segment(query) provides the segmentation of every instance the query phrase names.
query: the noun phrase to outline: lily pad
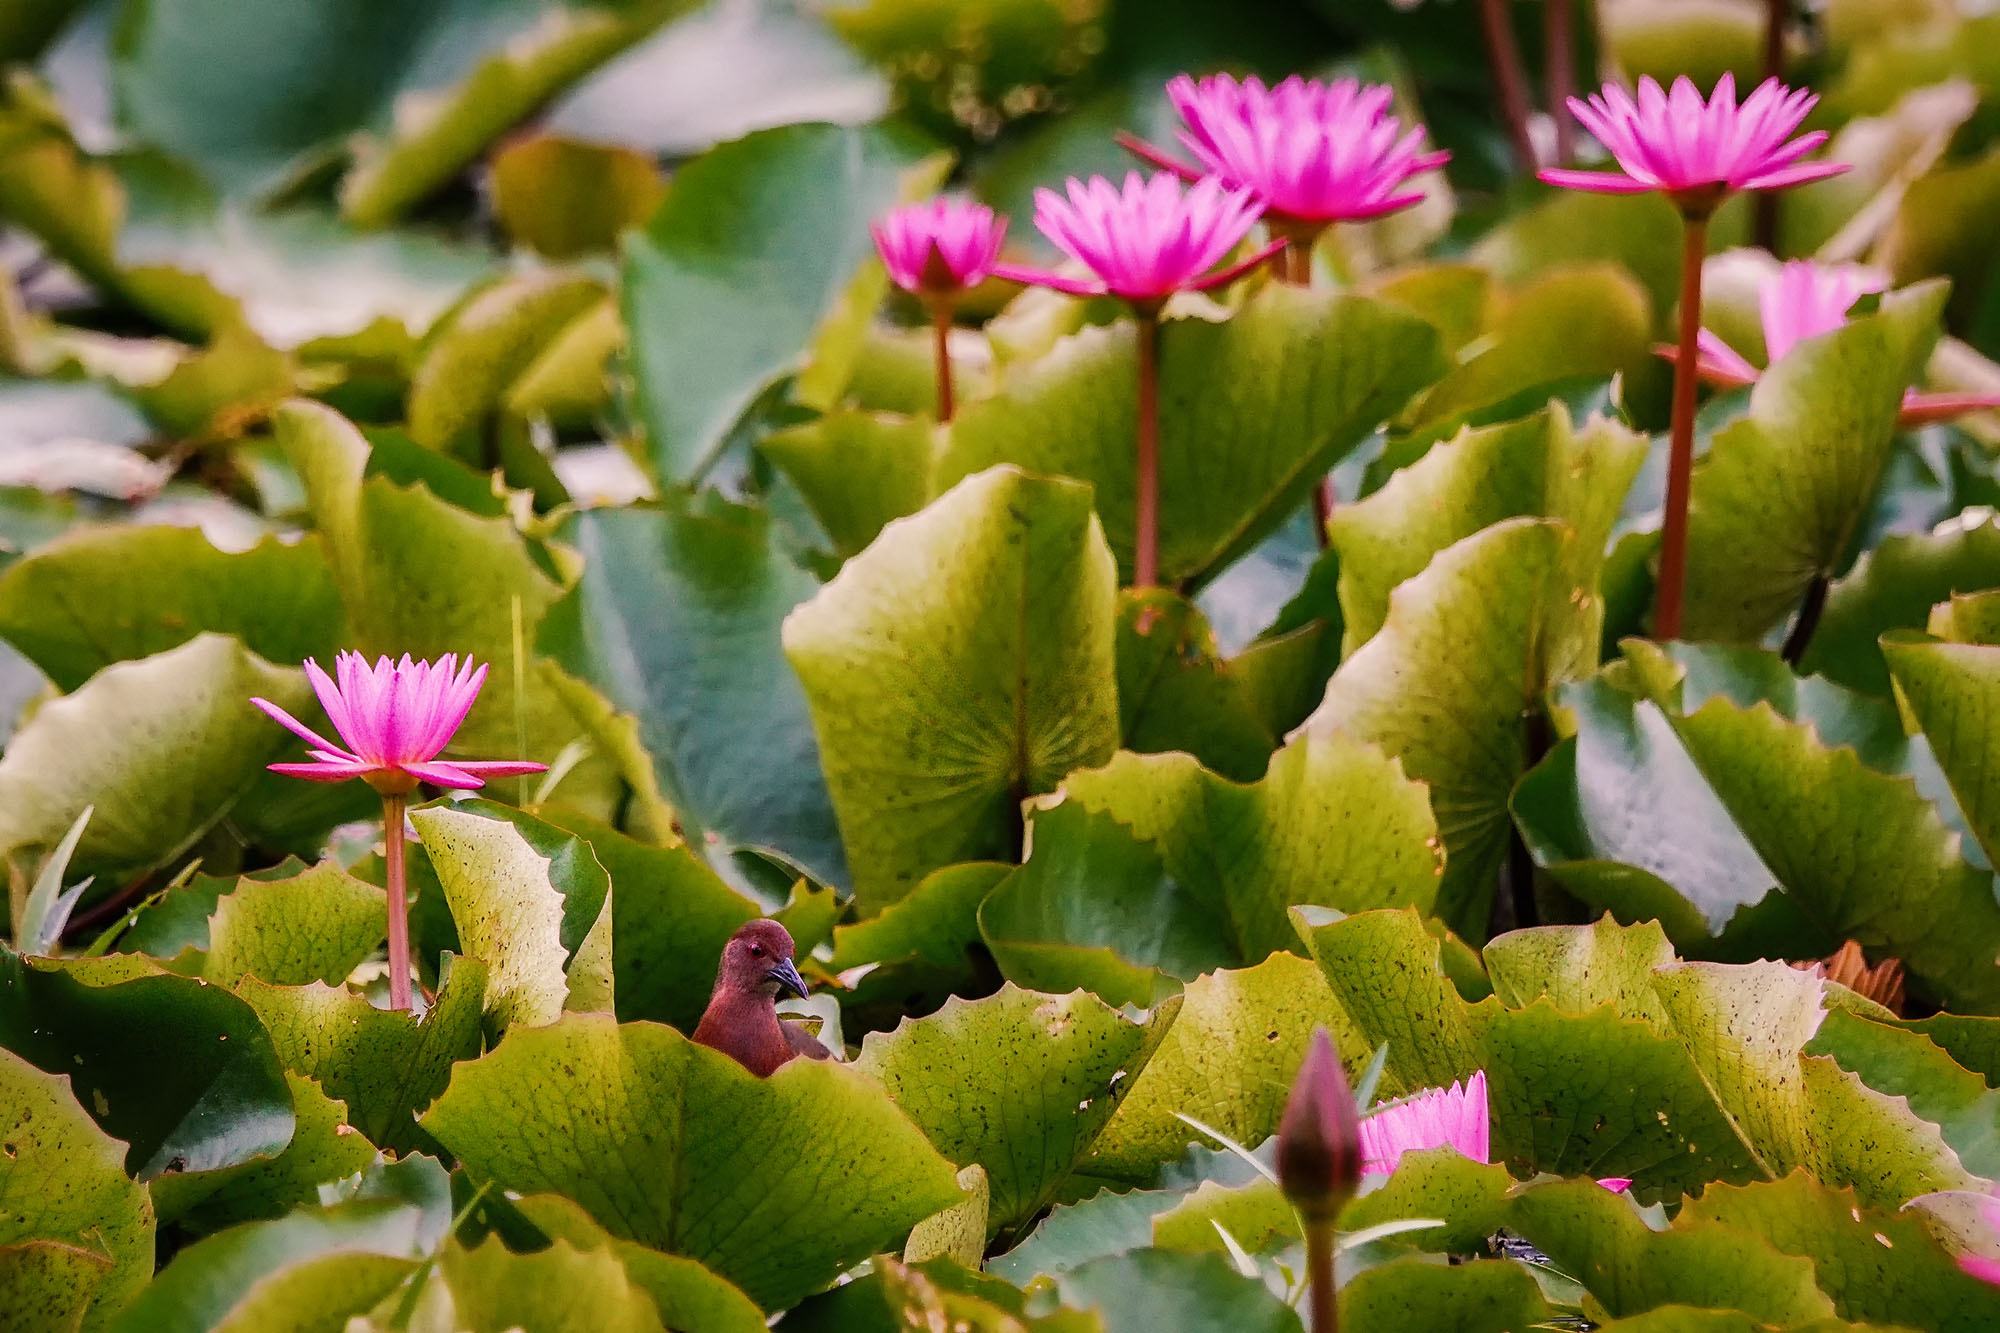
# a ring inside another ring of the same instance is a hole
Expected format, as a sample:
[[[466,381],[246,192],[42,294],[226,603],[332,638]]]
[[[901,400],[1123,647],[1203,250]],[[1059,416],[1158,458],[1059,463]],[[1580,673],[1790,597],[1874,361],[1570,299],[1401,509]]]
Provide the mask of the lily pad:
[[[422,1124],[477,1176],[518,1192],[574,1194],[612,1235],[694,1259],[735,1284],[765,1308],[785,1308],[828,1282],[861,1257],[899,1245],[912,1226],[959,1199],[954,1170],[864,1074],[835,1064],[797,1059],[763,1081],[722,1054],[692,1044],[670,1028],[648,1023],[619,1025],[607,1016],[570,1015],[545,1028],[515,1028],[493,1053],[461,1066]],[[582,1101],[606,1107],[602,1115],[578,1120],[569,1109]]]
[[[924,874],[950,863],[1017,854],[1022,799],[1052,789],[1071,769],[1107,760],[1116,744],[1112,565],[1086,486],[997,468],[968,479],[917,515],[897,523],[784,623],[785,650],[805,689],[860,901],[870,911],[905,895]]]

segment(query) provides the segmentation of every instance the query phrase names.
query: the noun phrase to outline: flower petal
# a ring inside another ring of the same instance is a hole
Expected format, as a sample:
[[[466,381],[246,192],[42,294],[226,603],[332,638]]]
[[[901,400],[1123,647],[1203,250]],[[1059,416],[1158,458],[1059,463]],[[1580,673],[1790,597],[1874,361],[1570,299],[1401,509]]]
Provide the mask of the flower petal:
[[[252,697],[250,702],[287,729],[317,749],[337,753],[348,753],[344,749],[326,740],[297,720],[284,710],[273,703],[260,697]]]
[[[1623,174],[1563,169],[1543,169],[1537,173],[1539,180],[1546,184],[1567,188],[1609,193],[1632,194],[1649,192],[1660,187]]]
[[[454,764],[444,761],[434,760],[426,762],[416,762],[399,765],[402,771],[441,788],[475,789],[484,786],[483,779]]]
[[[276,763],[266,766],[273,772],[314,781],[331,783],[345,781],[379,771],[379,766],[357,760],[350,763]]]

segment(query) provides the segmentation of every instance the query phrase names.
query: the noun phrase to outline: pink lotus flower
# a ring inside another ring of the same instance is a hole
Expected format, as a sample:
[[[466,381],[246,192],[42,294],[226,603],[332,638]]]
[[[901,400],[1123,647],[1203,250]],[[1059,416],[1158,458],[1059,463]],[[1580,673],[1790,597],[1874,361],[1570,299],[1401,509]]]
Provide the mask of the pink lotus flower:
[[[1382,1106],[1359,1122],[1364,1174],[1391,1174],[1405,1152],[1450,1146],[1469,1159],[1484,1164],[1489,1162],[1489,1113],[1486,1077],[1482,1069],[1461,1084],[1456,1082],[1448,1089],[1428,1089],[1398,1104]],[[1600,1178],[1596,1183],[1614,1193],[1627,1193],[1632,1182],[1630,1178]]]
[[[479,694],[488,669],[448,654],[436,664],[404,656],[399,664],[382,656],[371,669],[360,653],[342,652],[336,659],[337,684],[310,658],[303,664],[323,707],[347,748],[332,744],[264,698],[250,701],[309,744],[314,763],[273,763],[270,770],[315,781],[337,782],[360,777],[385,795],[409,793],[420,780],[445,788],[480,788],[486,778],[544,772],[543,764],[519,761],[446,761],[436,758],[456,732]]]
[[[1198,81],[1184,74],[1170,80],[1166,90],[1188,126],[1177,135],[1205,169],[1228,184],[1252,189],[1273,221],[1301,224],[1313,230],[1333,222],[1374,218],[1422,202],[1423,192],[1401,189],[1410,177],[1442,165],[1450,154],[1421,151],[1425,131],[1419,126],[1404,132],[1398,119],[1386,114],[1394,93],[1387,85],[1363,85],[1351,78],[1329,83],[1292,76],[1269,89],[1258,79],[1216,75]],[[1202,173],[1129,136],[1120,141],[1137,154],[1190,180]]]
[[[927,296],[946,296],[976,286],[990,274],[1004,238],[1008,222],[983,205],[944,196],[926,202],[891,210],[870,227],[876,247],[894,283],[908,292]]]
[[[1137,305],[1155,308],[1178,290],[1202,290],[1227,282],[1282,248],[1278,241],[1243,261],[1219,270],[1213,268],[1241,242],[1258,219],[1259,209],[1252,192],[1208,177],[1185,189],[1172,173],[1161,172],[1147,179],[1135,172],[1128,174],[1121,191],[1100,175],[1086,183],[1071,177],[1062,196],[1049,189],[1037,189],[1036,225],[1057,247],[1095,274],[1093,281],[1000,264],[993,266],[995,275],[1082,296],[1113,295]]]
[[[1448,1089],[1432,1089],[1367,1116],[1360,1124],[1364,1174],[1387,1174],[1394,1169],[1404,1152],[1448,1145],[1477,1163],[1489,1162],[1489,1124],[1486,1077],[1482,1069],[1462,1084],[1456,1082]]]
[[[1707,213],[1732,191],[1781,189],[1830,177],[1849,169],[1842,163],[1798,161],[1828,138],[1820,130],[1790,138],[1817,100],[1810,91],[1789,89],[1775,79],[1766,80],[1738,107],[1733,76],[1724,73],[1706,103],[1687,77],[1676,79],[1669,93],[1650,77],[1639,80],[1636,100],[1616,83],[1587,99],[1571,98],[1567,104],[1578,119],[1613,155],[1624,174],[1556,169],[1541,170],[1540,180],[1563,187],[1620,193],[1665,192],[1680,206]]]
[[[1972,1255],[1961,1255],[1956,1262],[1963,1272],[1983,1282],[2000,1288],[2000,1260]]]
[[[1859,265],[1822,265],[1809,261],[1791,261],[1763,280],[1759,290],[1759,310],[1768,363],[1774,364],[1801,341],[1835,330],[1847,322],[1852,305],[1863,295],[1885,290],[1888,279],[1878,272]],[[1763,373],[1716,335],[1705,328],[1698,335],[1697,372],[1703,381],[1720,388],[1739,388],[1755,383]],[[1907,427],[1944,420],[1967,412],[2000,407],[2000,396],[1944,393],[1928,394],[1910,390],[1904,396],[1898,424]],[[1676,360],[1675,349],[1661,348],[1661,354]]]

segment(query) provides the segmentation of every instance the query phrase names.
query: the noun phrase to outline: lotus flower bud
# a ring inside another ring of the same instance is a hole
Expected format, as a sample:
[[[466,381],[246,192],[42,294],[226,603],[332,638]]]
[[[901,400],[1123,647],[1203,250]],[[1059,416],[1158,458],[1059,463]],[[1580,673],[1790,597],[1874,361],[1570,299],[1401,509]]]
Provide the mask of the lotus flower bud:
[[[1308,1223],[1331,1222],[1354,1194],[1361,1178],[1360,1130],[1351,1092],[1333,1044],[1324,1027],[1315,1032],[1286,1105],[1279,1132],[1276,1162],[1277,1174],[1284,1193]]]

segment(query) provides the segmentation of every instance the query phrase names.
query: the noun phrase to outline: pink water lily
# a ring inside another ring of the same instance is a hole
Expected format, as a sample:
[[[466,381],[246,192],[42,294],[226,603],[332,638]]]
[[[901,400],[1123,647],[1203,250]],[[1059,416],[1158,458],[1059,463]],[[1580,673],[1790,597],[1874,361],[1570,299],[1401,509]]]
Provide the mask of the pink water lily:
[[[411,792],[421,780],[443,788],[480,788],[487,777],[514,776],[545,771],[542,764],[520,761],[440,760],[438,756],[452,739],[480,692],[488,668],[449,654],[435,663],[404,657],[396,664],[384,655],[371,668],[360,653],[342,652],[336,659],[336,681],[309,658],[303,665],[319,699],[345,746],[332,744],[267,699],[253,698],[251,702],[309,744],[313,763],[272,763],[271,771],[315,781],[338,782],[360,777],[385,794]]]
[[[1623,173],[1543,169],[1539,179],[1563,187],[1618,193],[1662,192],[1678,207],[1683,219],[1678,331],[1665,502],[1663,510],[1653,632],[1660,639],[1677,638],[1681,630],[1694,444],[1699,320],[1703,263],[1710,217],[1730,194],[1742,190],[1771,191],[1823,179],[1848,170],[1844,163],[1800,161],[1827,139],[1820,130],[1793,137],[1817,97],[1769,78],[1738,106],[1733,75],[1724,74],[1706,101],[1687,77],[1676,79],[1669,93],[1650,77],[1639,80],[1636,98],[1614,83],[1587,99],[1569,98],[1569,108],[1612,154]]]
[[[878,251],[894,283],[927,302],[933,334],[938,420],[951,421],[956,407],[949,347],[957,297],[992,274],[1008,223],[983,204],[941,196],[931,201],[895,209],[878,219],[870,228]]]
[[[1477,1163],[1489,1162],[1489,1124],[1486,1077],[1483,1070],[1447,1089],[1428,1089],[1398,1104],[1382,1107],[1361,1121],[1360,1130],[1365,1174],[1389,1174],[1405,1152],[1448,1145]]]
[[[948,196],[891,210],[872,225],[871,232],[880,257],[896,285],[914,294],[930,296],[955,294],[984,282],[998,257],[1008,222],[984,205]]]
[[[486,778],[543,772],[543,764],[521,761],[442,760],[438,757],[465,719],[486,678],[486,667],[449,654],[434,663],[405,656],[396,664],[384,655],[371,668],[362,654],[343,652],[336,657],[336,680],[309,658],[303,665],[321,703],[345,747],[331,743],[268,700],[254,697],[251,702],[309,744],[313,762],[271,764],[272,771],[323,783],[364,779],[382,796],[389,1002],[393,1010],[411,1009],[411,966],[404,822],[410,795],[422,780],[445,788],[479,788]]]
[[[1194,168],[1139,140],[1124,135],[1120,141],[1140,156],[1191,181],[1209,173],[1231,185],[1251,189],[1262,204],[1269,222],[1312,232],[1333,222],[1375,218],[1421,202],[1424,192],[1405,188],[1410,177],[1444,165],[1450,154],[1423,150],[1425,131],[1420,125],[1405,131],[1397,117],[1388,114],[1394,90],[1345,78],[1331,83],[1291,76],[1269,89],[1260,79],[1215,75],[1198,80],[1183,74],[1168,82],[1167,92],[1187,125],[1177,136],[1201,165]]]
[[[1215,266],[1241,242],[1258,219],[1260,208],[1252,191],[1208,177],[1186,188],[1170,171],[1147,177],[1132,171],[1119,188],[1100,175],[1086,182],[1070,178],[1063,194],[1047,189],[1036,190],[1036,227],[1063,252],[1089,270],[1093,277],[1081,278],[997,263],[992,271],[999,276],[1076,295],[1112,295],[1137,305],[1156,307],[1177,291],[1202,290],[1227,282],[1282,248],[1280,241],[1238,263],[1218,270]]]
[[[1887,276],[1860,265],[1825,265],[1803,260],[1789,262],[1763,279],[1759,289],[1759,311],[1768,364],[1774,364],[1801,341],[1835,330],[1847,322],[1852,306],[1861,296],[1886,290]],[[1708,329],[1699,333],[1696,369],[1702,380],[1718,388],[1739,388],[1755,383],[1764,373]],[[1898,424],[1909,427],[1945,420],[1969,412],[2000,407],[2000,396],[1962,393],[1924,393],[1911,389],[1904,396]],[[1661,355],[1676,359],[1676,349],[1660,348]]]
[[[1284,248],[1281,239],[1236,264],[1216,267],[1244,238],[1260,216],[1253,192],[1208,177],[1186,188],[1173,173],[1161,172],[1148,179],[1133,171],[1120,190],[1100,175],[1086,183],[1071,177],[1062,196],[1048,189],[1037,190],[1036,225],[1056,246],[1095,275],[1089,280],[996,263],[994,275],[1082,296],[1114,295],[1129,303],[1138,321],[1138,397],[1135,438],[1134,584],[1143,588],[1157,583],[1158,534],[1157,447],[1159,313],[1168,297],[1182,290],[1205,290],[1230,280]]]
[[[1800,161],[1827,140],[1823,130],[1792,137],[1818,99],[1810,91],[1790,89],[1776,79],[1766,80],[1738,106],[1733,76],[1725,72],[1706,101],[1687,77],[1676,78],[1669,92],[1649,77],[1639,80],[1636,98],[1614,83],[1588,98],[1570,98],[1568,105],[1580,123],[1608,149],[1623,171],[1612,173],[1551,168],[1538,173],[1543,181],[1564,187],[1619,193],[1665,192],[1684,208],[1695,206],[1710,210],[1732,191],[1781,189],[1830,177],[1849,169],[1842,163]]]
[[[1428,1089],[1396,1104],[1382,1104],[1359,1123],[1364,1174],[1390,1174],[1405,1152],[1449,1146],[1474,1162],[1489,1163],[1490,1122],[1486,1074],[1482,1070],[1446,1089]],[[1626,1193],[1632,1182],[1630,1178],[1601,1178],[1596,1183],[1615,1193]]]

